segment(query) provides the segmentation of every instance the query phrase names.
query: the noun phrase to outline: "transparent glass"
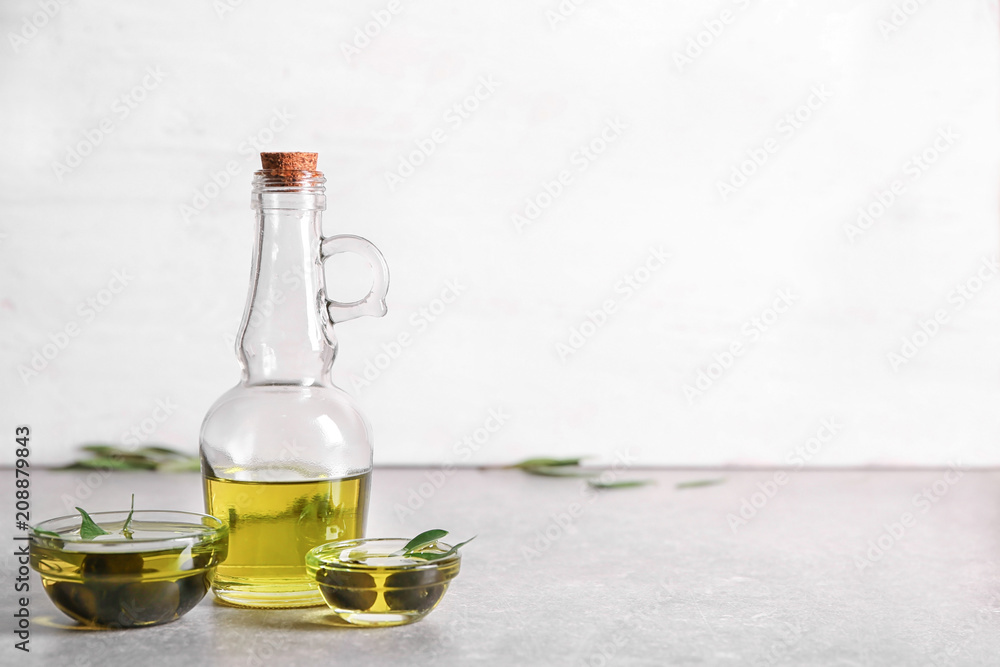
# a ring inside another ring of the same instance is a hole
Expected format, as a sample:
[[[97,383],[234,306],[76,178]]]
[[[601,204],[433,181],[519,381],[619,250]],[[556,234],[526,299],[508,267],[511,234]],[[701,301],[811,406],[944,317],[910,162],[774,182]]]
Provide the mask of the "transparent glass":
[[[228,539],[227,527],[215,517],[185,512],[138,511],[93,512],[92,519],[109,533],[85,540],[80,534],[81,515],[64,516],[46,521],[34,527],[30,535],[30,564],[40,575],[44,591],[61,611],[83,624],[102,627],[136,627],[161,624],[178,619],[200,602],[208,590],[218,564],[226,558]],[[130,514],[130,537],[120,532]]]
[[[372,459],[372,432],[369,423],[348,394],[331,383],[330,370],[338,349],[332,325],[365,315],[383,316],[389,274],[381,253],[368,240],[348,235],[321,237],[321,215],[325,208],[324,179],[320,172],[261,170],[254,175],[252,201],[257,223],[249,295],[235,347],[243,379],[211,406],[202,425],[200,443],[207,512],[227,523],[230,529],[230,557],[218,570],[212,589],[219,599],[233,605],[255,607],[293,607],[323,604],[315,582],[307,576],[303,558],[311,548],[329,541],[363,537]],[[350,304],[327,300],[322,261],[341,252],[353,252],[367,259],[373,270],[372,288],[364,298]]]
[[[457,552],[436,560],[426,560],[415,557],[400,556],[408,540],[394,537],[343,541],[318,547],[307,554],[306,561],[310,576],[316,580],[327,603],[339,619],[353,625],[380,627],[406,624],[421,620],[437,606],[451,582],[460,572],[461,554]],[[421,551],[445,555],[452,546],[437,542]]]

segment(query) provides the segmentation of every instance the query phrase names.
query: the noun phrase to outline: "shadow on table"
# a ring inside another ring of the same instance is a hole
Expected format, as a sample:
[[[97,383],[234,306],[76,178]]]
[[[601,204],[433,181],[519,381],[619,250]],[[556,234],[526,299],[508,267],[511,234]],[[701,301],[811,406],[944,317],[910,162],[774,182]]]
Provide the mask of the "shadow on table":
[[[298,630],[307,629],[312,630],[318,627],[360,629],[343,620],[327,607],[288,608],[284,609],[262,609],[242,608],[213,600],[214,606],[218,609],[232,610],[234,614],[231,619],[238,618],[240,626],[263,629]]]

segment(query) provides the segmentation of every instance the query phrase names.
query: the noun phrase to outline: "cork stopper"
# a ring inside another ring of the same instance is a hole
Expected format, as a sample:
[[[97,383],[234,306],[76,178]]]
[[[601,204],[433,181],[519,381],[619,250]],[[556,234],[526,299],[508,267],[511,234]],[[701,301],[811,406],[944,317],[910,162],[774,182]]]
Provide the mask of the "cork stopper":
[[[263,170],[284,171],[316,171],[317,165],[318,154],[311,152],[261,152],[261,162]]]

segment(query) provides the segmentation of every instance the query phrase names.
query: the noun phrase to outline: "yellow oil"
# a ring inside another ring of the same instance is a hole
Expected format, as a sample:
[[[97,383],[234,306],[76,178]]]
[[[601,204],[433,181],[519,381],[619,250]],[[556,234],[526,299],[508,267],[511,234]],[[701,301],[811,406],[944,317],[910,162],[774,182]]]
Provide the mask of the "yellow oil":
[[[205,476],[206,511],[224,522],[229,526],[229,555],[217,570],[212,590],[221,601],[240,606],[274,608],[322,605],[324,601],[314,580],[307,575],[304,556],[312,548],[328,542],[363,537],[371,473],[346,478],[299,482],[265,482],[237,481]]]
[[[107,552],[91,552],[76,550],[82,545],[43,538],[31,541],[30,564],[40,574],[43,586],[55,606],[74,619],[88,625],[120,628],[154,625],[172,621],[183,615],[201,601],[211,585],[215,565],[226,556],[224,538],[198,540],[194,545],[163,549],[142,549],[145,540],[176,537],[169,532],[190,533],[191,527],[159,522],[154,524],[137,520],[131,524],[136,543],[107,544]],[[85,546],[100,547],[102,541],[100,537]],[[120,524],[102,526],[110,531],[120,529]]]
[[[447,589],[449,582],[458,574],[459,564],[457,560],[442,566],[413,570],[401,568],[400,564],[427,566],[422,560],[400,558],[375,558],[370,561],[373,565],[364,571],[340,570],[333,568],[318,568],[314,574],[326,603],[342,618],[354,624],[380,626],[402,624],[421,618],[436,606]],[[378,561],[385,561],[386,565],[379,565]]]
[[[421,548],[420,554],[442,554],[442,559],[430,560],[416,556],[401,556],[407,539],[373,539],[348,542],[322,547],[308,554],[306,560],[308,573],[316,580],[327,603],[340,619],[354,625],[380,627],[405,624],[420,620],[434,609],[459,571],[461,558],[458,554],[448,555],[449,545],[438,543]]]

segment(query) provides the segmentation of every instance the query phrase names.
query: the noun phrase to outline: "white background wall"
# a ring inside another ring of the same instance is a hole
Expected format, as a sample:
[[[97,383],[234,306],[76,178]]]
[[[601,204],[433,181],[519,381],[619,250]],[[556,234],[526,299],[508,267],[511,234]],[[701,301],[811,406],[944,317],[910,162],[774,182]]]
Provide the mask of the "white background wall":
[[[316,150],[329,180],[328,233],[361,233],[381,247],[391,267],[390,314],[342,325],[335,378],[359,398],[375,427],[378,463],[457,461],[453,444],[482,425],[493,408],[510,416],[471,461],[498,462],[539,454],[592,454],[607,460],[626,447],[646,464],[780,464],[831,417],[840,431],[809,460],[813,464],[1000,464],[1000,282],[983,263],[997,254],[998,43],[995,1],[909,3],[893,24],[893,2],[589,0],[562,16],[557,0],[486,2],[400,1],[390,22],[348,59],[343,48],[388,2],[283,2],[57,3],[26,0],[0,5],[0,206],[0,437],[30,423],[37,463],[67,461],[82,441],[121,441],[131,428],[152,430],[158,400],[172,407],[148,439],[195,452],[200,421],[212,401],[239,378],[231,343],[244,307],[250,257],[249,178],[258,164],[248,137],[273,150]],[[563,360],[556,348],[609,298],[617,309],[581,349]],[[394,190],[385,176],[439,127],[446,141]],[[690,401],[683,389],[735,342],[744,350],[702,395]],[[645,262],[650,248],[662,248],[672,258],[628,299],[615,285]],[[546,210],[520,231],[511,220],[563,170],[567,184]],[[402,332],[414,340],[366,387],[351,382]],[[764,164],[727,198],[717,186],[765,143],[772,151]],[[898,194],[871,227],[850,239],[846,228],[896,180]],[[411,318],[434,302],[451,280],[463,286],[460,297],[424,329]],[[783,289],[794,304],[754,340],[746,334]],[[624,128],[600,156],[583,163],[577,149],[599,136],[609,120]],[[445,112],[476,92],[482,77],[497,83],[459,125]],[[925,346],[896,369],[888,357],[914,336]],[[936,314],[946,320],[933,337],[920,338],[920,323]],[[234,177],[221,189],[211,183],[230,160]],[[104,292],[118,271],[128,279],[120,293]],[[911,161],[925,151],[936,160],[924,170]],[[798,109],[803,120],[796,129],[780,123]],[[44,347],[70,327],[65,348]],[[82,304],[104,298],[100,313]]]

